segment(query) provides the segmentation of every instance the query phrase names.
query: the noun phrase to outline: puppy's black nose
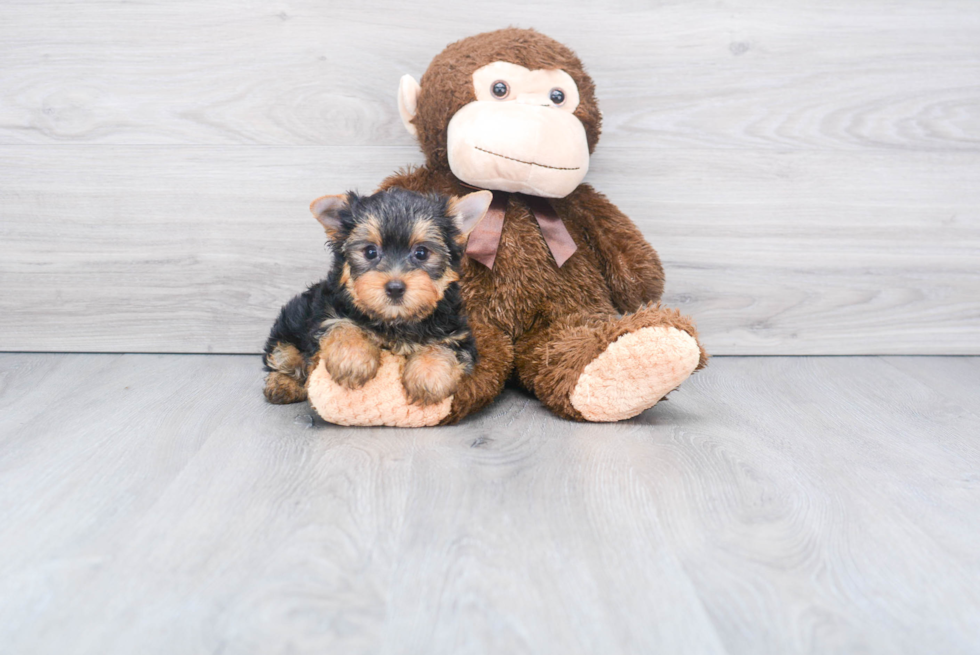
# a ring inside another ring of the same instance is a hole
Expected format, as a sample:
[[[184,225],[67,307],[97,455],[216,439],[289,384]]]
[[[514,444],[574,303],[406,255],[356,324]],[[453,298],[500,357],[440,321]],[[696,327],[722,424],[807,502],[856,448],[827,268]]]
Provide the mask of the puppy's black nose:
[[[400,300],[404,294],[406,289],[406,286],[404,282],[400,280],[391,280],[385,284],[385,291],[388,297],[393,300]]]

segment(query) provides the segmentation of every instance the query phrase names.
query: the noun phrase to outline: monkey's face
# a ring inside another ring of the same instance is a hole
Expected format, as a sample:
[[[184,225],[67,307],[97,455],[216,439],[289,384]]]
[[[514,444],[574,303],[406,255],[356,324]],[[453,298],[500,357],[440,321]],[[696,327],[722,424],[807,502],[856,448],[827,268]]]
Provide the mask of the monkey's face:
[[[479,68],[472,76],[476,100],[462,107],[449,121],[447,136],[448,161],[453,174],[462,181],[478,187],[555,198],[565,197],[580,184],[588,171],[589,153],[586,132],[580,120],[573,114],[579,103],[579,91],[571,76],[561,70],[531,70],[515,64],[498,61]]]
[[[515,64],[497,61],[477,69],[472,76],[476,99],[455,112],[448,125],[447,147],[450,169],[458,179],[478,187],[554,198],[567,196],[580,184],[588,171],[589,153],[585,129],[573,113],[579,104],[579,92],[573,79],[563,70],[531,70]]]
[[[601,121],[592,82],[573,53],[561,44],[533,31],[510,28],[465,39],[452,45],[435,58],[423,78],[424,89],[409,75],[402,76],[398,94],[399,112],[408,131],[418,137],[431,167],[447,166],[459,180],[480,188],[558,198],[567,196],[582,182],[588,170],[590,152],[598,140]],[[479,66],[465,71],[459,61],[474,62]]]

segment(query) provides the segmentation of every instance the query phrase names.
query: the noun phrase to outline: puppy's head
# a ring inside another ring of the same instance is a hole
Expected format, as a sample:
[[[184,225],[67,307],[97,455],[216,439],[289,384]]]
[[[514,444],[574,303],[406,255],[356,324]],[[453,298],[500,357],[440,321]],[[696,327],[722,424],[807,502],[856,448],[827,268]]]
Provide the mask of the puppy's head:
[[[424,195],[398,188],[393,188],[368,196],[360,196],[355,193],[318,198],[311,205],[311,211],[326,230],[330,246],[336,254],[342,267],[341,278],[357,307],[372,318],[390,321],[419,321],[432,313],[449,285],[458,279],[458,272],[468,234],[485,214],[492,200],[492,192],[480,191],[456,199],[433,194]]]

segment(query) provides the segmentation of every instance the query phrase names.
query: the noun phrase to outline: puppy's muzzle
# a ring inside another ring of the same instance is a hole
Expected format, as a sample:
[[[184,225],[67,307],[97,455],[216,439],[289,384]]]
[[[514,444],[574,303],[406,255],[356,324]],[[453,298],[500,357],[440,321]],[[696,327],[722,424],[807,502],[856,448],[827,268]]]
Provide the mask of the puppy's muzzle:
[[[400,280],[391,280],[385,284],[384,288],[387,296],[392,302],[398,303],[403,299],[406,289],[406,284]]]

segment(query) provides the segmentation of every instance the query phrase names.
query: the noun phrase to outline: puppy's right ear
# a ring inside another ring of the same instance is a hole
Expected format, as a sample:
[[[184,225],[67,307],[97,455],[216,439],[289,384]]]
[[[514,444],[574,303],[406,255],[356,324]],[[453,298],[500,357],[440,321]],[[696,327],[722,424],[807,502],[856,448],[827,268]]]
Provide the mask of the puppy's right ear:
[[[346,194],[340,194],[338,195],[329,195],[318,198],[311,203],[310,209],[315,218],[322,224],[329,238],[333,238],[341,227],[341,218],[340,211],[348,206],[348,198]]]

